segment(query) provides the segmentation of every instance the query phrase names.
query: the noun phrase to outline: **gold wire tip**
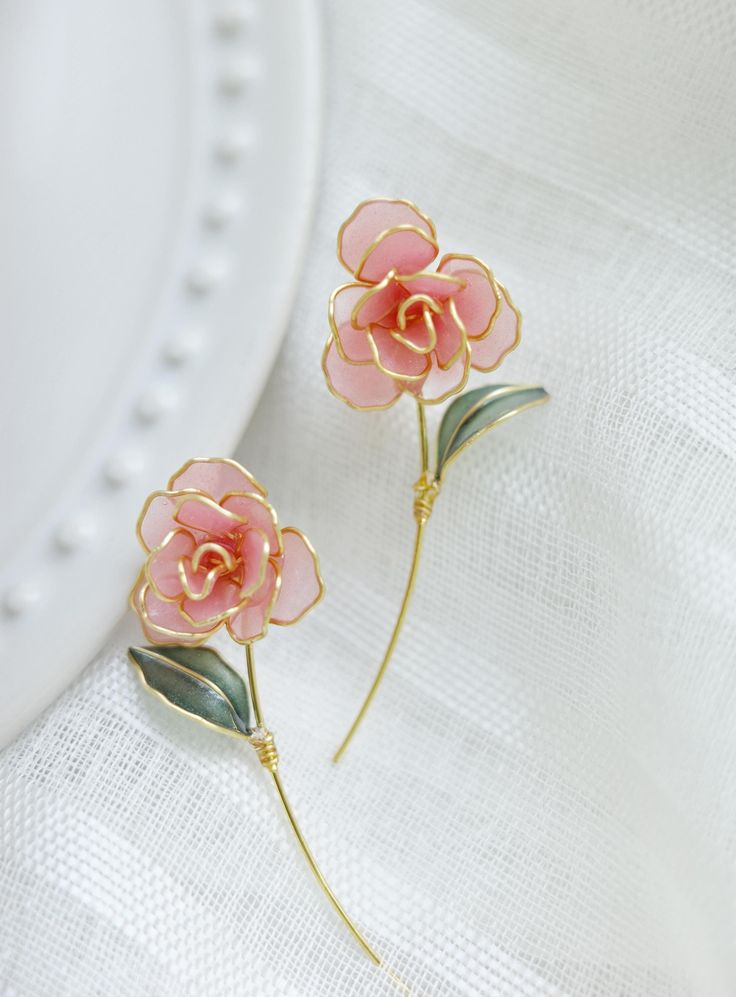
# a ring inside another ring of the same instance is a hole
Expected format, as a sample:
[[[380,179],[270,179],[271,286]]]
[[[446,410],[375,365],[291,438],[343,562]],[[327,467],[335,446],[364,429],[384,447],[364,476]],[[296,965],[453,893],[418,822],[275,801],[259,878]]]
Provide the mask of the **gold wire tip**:
[[[491,429],[521,412],[549,401],[549,395],[541,386],[500,384],[471,390],[457,396],[444,413],[439,426],[436,447],[436,463],[434,471],[430,471],[428,435],[423,401],[417,399],[417,409],[421,473],[414,485],[413,515],[416,525],[416,530],[410,569],[398,615],[382,661],[365,698],[347,733],[332,759],[337,764],[358,730],[383,679],[397,643],[416,581],[425,528],[440,490],[447,467],[474,442]]]

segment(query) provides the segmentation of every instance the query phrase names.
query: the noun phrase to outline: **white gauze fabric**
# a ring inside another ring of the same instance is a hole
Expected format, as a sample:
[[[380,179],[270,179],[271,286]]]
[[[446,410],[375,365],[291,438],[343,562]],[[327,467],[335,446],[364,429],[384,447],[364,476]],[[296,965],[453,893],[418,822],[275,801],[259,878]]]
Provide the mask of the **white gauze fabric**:
[[[281,748],[283,777],[315,851],[342,901],[414,995],[719,997],[736,993],[736,589],[735,88],[736,8],[731,2],[464,0],[332,0],[325,10],[327,118],[321,192],[310,250],[285,345],[258,411],[235,455],[266,484],[283,521],[305,529],[321,555],[329,596],[299,627],[273,631],[257,649],[264,706]],[[396,993],[387,975],[371,967],[314,885],[254,754],[246,746],[200,728],[144,693],[124,655],[141,631],[129,616],[76,685],[2,756],[0,991],[7,997],[216,997]],[[356,414],[327,393],[320,369],[328,294],[345,277],[334,256],[335,230],[359,200],[378,193],[411,198],[436,221],[443,251],[472,252],[490,263],[525,313],[524,341],[490,380],[544,383],[554,400],[494,431],[453,465],[430,522],[415,598],[388,677],[362,731],[339,768],[328,762],[370,682],[390,632],[408,570],[413,531],[411,486],[418,472],[415,412],[406,399],[385,413]],[[222,640],[221,649],[238,663],[242,650]]]

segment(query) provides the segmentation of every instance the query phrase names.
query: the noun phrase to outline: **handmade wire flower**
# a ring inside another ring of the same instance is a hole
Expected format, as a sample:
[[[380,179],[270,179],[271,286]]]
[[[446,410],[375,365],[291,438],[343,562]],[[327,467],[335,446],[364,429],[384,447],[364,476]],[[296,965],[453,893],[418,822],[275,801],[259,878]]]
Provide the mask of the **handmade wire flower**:
[[[266,490],[244,469],[232,460],[191,459],[170,479],[166,490],[152,493],[145,504],[137,528],[138,537],[148,555],[131,597],[148,639],[157,643],[200,644],[224,624],[235,641],[245,643],[263,638],[270,622],[280,625],[294,624],[321,598],[323,591],[315,550],[301,532],[291,526],[280,530],[276,514],[266,499]]]
[[[331,296],[329,309],[330,333],[323,356],[323,367],[328,384],[336,396],[358,410],[388,408],[406,391],[428,404],[438,404],[464,388],[471,367],[486,372],[494,369],[519,341],[521,318],[508,293],[482,261],[467,254],[444,255],[435,271],[425,269],[439,254],[434,223],[408,200],[375,199],[362,202],[340,228],[337,243],[337,256],[356,281],[339,286]]]
[[[406,393],[416,401],[419,430],[421,474],[414,486],[415,541],[410,571],[399,613],[383,659],[367,695],[333,760],[338,762],[359,727],[379,687],[393,653],[415,583],[425,527],[440,489],[447,466],[480,435],[518,413],[548,400],[548,393],[540,386],[496,384],[463,392],[471,368],[490,373],[520,341],[521,315],[506,290],[482,260],[465,254],[444,255],[435,271],[426,269],[439,253],[434,223],[409,200],[380,198],[362,201],[339,229],[336,255],[356,280],[338,287],[330,297],[328,313],[330,329],[321,364],[331,393],[358,410],[386,409]],[[443,402],[457,394],[442,416],[437,440],[435,469],[430,472],[429,447],[424,406]]]
[[[316,554],[304,535],[292,526],[281,530],[264,488],[240,465],[228,459],[207,458],[190,460],[170,479],[166,491],[154,492],[145,503],[138,525],[138,535],[146,555],[144,567],[131,593],[131,602],[153,647],[129,647],[129,655],[147,688],[170,706],[212,728],[246,740],[255,749],[263,766],[269,771],[286,814],[305,857],[330,902],[367,955],[378,966],[382,961],[348,916],[322,874],[300,830],[281,781],[278,750],[264,720],[256,680],[253,643],[265,635],[269,621],[282,625],[294,623],[319,601],[324,590]],[[223,624],[235,641],[246,646],[246,676],[230,666],[216,650],[200,645]]]

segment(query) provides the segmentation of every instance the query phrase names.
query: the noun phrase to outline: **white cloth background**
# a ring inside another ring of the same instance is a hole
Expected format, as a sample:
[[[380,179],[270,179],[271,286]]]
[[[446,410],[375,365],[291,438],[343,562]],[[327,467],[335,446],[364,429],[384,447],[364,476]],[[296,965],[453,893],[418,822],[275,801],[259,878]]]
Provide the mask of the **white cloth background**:
[[[334,0],[326,7],[327,121],[321,193],[310,251],[284,350],[237,456],[267,484],[283,522],[302,526],[321,554],[329,597],[300,627],[274,632],[258,649],[263,697],[281,748],[284,776],[308,836],[338,893],[389,963],[422,995],[728,995],[736,992],[736,514],[736,339],[734,333],[736,7],[730,2],[466,0]],[[5,997],[362,995],[393,992],[385,976],[370,966],[314,887],[252,751],[178,717],[142,692],[123,653],[139,629],[129,618],[77,684],[3,756],[0,988]],[[437,221],[443,251],[471,251],[491,263],[525,314],[525,338],[495,379],[544,382],[555,400],[492,433],[453,466],[431,521],[414,603],[389,676],[363,731],[340,769],[327,762],[369,683],[392,623],[409,566],[417,453],[414,407],[405,400],[387,413],[356,414],[327,394],[319,367],[328,293],[344,277],[334,255],[335,228],[359,200],[376,193],[410,197]]]

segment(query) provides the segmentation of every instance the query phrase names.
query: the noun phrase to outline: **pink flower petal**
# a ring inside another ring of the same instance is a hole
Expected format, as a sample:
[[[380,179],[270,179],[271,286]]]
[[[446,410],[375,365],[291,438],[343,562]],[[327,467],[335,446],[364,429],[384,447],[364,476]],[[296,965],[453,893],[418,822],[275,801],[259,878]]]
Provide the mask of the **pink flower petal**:
[[[416,382],[407,382],[407,388],[427,403],[432,404],[440,403],[458,392],[464,387],[468,377],[470,366],[470,352],[467,348],[461,357],[447,370],[442,369],[437,362],[436,354],[432,354],[432,367],[425,381],[417,387]]]
[[[288,527],[283,530],[285,552],[281,570],[281,587],[272,612],[271,620],[274,624],[287,625],[297,622],[320,600],[325,589],[320,575],[317,555],[308,540],[298,529]]]
[[[256,528],[249,528],[243,537],[240,553],[243,561],[243,576],[240,592],[241,598],[251,597],[262,587],[266,577],[267,566],[269,561],[269,540],[263,530]]]
[[[338,234],[338,257],[345,267],[352,273],[356,272],[365,253],[378,237],[387,230],[400,225],[411,225],[435,240],[436,232],[433,223],[410,202],[405,200],[377,198],[362,202],[342,225]],[[399,271],[409,273],[421,268],[421,266]],[[379,281],[388,271],[389,267],[378,277]]]
[[[375,326],[369,336],[375,346],[374,357],[377,365],[382,372],[400,380],[420,380],[428,373],[431,364],[428,355],[415,352],[400,342],[387,330]]]
[[[186,620],[181,616],[178,603],[163,601],[157,598],[142,573],[131,595],[131,604],[140,617],[142,626],[147,638],[154,643],[175,643],[193,645],[202,643],[218,626],[199,627]]]
[[[179,492],[155,491],[147,498],[138,521],[137,532],[139,539],[146,550],[150,551],[160,546],[169,533],[177,529],[178,525],[174,518],[178,502],[185,493]]]
[[[437,362],[441,368],[446,369],[457,361],[464,348],[467,348],[467,342],[462,331],[449,313],[446,312],[433,318],[437,337],[437,341],[435,351]]]
[[[462,290],[465,285],[465,281],[463,277],[447,273],[420,272],[409,276],[398,276],[396,279],[409,295],[424,294],[429,296],[438,301],[443,301]]]
[[[162,544],[152,552],[147,561],[145,570],[147,578],[156,596],[165,599],[176,599],[182,595],[182,587],[179,575],[179,561],[183,558],[191,558],[196,546],[196,542],[192,534],[184,530],[176,530],[168,535]]]
[[[357,330],[352,323],[352,312],[367,290],[365,284],[347,284],[337,288],[330,298],[329,311],[329,320],[338,351],[344,360],[357,363],[373,362],[372,351],[365,332]]]
[[[399,272],[409,272],[422,269],[434,260],[439,250],[436,241],[422,230],[411,227],[395,227],[380,234],[361,260],[355,275],[357,279],[372,282],[379,282],[392,270]]]
[[[499,305],[500,296],[491,273],[485,264],[473,257],[457,255],[449,255],[444,257],[437,270],[460,277],[466,281],[466,287],[453,295],[452,302],[469,338],[482,337],[488,332]]]
[[[220,537],[224,536],[245,523],[244,519],[233,512],[224,509],[217,503],[207,496],[199,494],[185,495],[178,500],[178,508],[175,514],[175,519],[177,523],[212,537]]]
[[[486,372],[495,369],[506,355],[518,345],[521,335],[521,316],[512,301],[505,287],[497,283],[501,296],[501,309],[497,314],[490,331],[484,338],[474,340],[469,344],[471,348],[471,363],[474,368]]]
[[[227,620],[227,629],[233,639],[240,643],[245,643],[259,639],[265,635],[274,602],[277,596],[280,580],[273,563],[269,561],[266,568],[266,577],[260,589],[242,606],[240,610]]]
[[[352,313],[352,324],[356,327],[362,329],[384,320],[393,313],[401,300],[405,297],[405,293],[401,286],[394,279],[390,274],[379,283],[365,290]]]
[[[194,488],[208,494],[217,502],[228,492],[255,492],[265,496],[266,491],[249,472],[236,462],[225,458],[196,458],[186,462],[169,480],[168,490],[176,490]]]
[[[269,546],[269,552],[272,557],[282,553],[282,542],[276,514],[272,507],[264,500],[252,495],[233,494],[225,498],[222,503],[223,509],[234,514],[246,524],[248,528],[254,528],[260,530],[266,536]]]
[[[218,578],[215,582],[210,595],[201,600],[196,600],[185,598],[181,605],[182,614],[196,627],[205,626],[215,626],[224,621],[228,614],[239,606],[242,601],[239,587],[231,578]]]
[[[334,395],[352,407],[362,410],[385,409],[394,403],[400,395],[402,389],[395,380],[379,371],[373,362],[362,364],[349,363],[342,359],[335,344],[334,338],[330,335],[324,351],[322,364],[328,386]]]

